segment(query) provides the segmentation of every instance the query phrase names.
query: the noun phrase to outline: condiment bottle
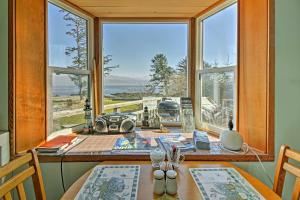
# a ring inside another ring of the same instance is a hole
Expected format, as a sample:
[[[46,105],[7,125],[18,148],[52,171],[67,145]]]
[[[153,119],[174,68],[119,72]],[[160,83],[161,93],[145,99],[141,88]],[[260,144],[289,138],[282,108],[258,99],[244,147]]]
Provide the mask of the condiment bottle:
[[[166,190],[168,194],[173,195],[177,194],[177,183],[176,179],[177,175],[177,172],[173,170],[168,170],[166,174]]]
[[[154,176],[154,183],[153,190],[155,194],[160,195],[164,194],[165,192],[165,186],[166,184],[165,179],[165,175],[163,171],[161,170],[155,170],[153,174]]]

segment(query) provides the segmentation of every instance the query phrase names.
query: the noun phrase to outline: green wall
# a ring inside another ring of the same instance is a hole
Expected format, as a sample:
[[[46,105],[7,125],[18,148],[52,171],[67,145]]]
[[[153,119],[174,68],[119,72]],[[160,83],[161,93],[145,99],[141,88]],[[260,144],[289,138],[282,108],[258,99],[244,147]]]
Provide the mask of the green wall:
[[[276,158],[281,144],[287,144],[300,152],[300,72],[300,0],[276,0],[275,8],[276,10],[275,19],[276,55],[275,96],[275,142]],[[244,168],[249,172],[261,180],[268,184],[267,179],[258,163],[242,163],[238,165],[245,167]],[[283,195],[285,199],[290,199],[292,185],[295,177],[288,175],[286,181],[285,187]],[[269,174],[273,177],[275,162],[264,164]]]
[[[0,130],[7,130],[8,128],[8,75],[8,38],[8,6],[8,0],[0,0],[0,71],[0,123]]]
[[[300,151],[300,62],[300,0],[276,0],[276,60],[275,113],[275,140],[276,158],[280,144],[289,144],[291,147]],[[0,76],[0,128],[7,129],[7,8],[7,0],[0,0],[0,39],[1,43],[0,48],[0,65],[1,69]],[[61,186],[60,169],[60,163],[54,163],[52,164],[42,164],[43,175],[48,199],[53,200],[58,199],[64,193]],[[97,163],[68,163],[64,165],[64,174],[65,180],[67,187],[71,184],[87,170],[94,166]],[[235,163],[246,170],[270,186],[267,179],[258,163]],[[293,178],[288,175],[284,192],[284,199],[289,199],[293,182]],[[273,177],[274,167],[274,162],[269,162],[264,164],[269,174]],[[30,196],[33,190],[28,190]]]

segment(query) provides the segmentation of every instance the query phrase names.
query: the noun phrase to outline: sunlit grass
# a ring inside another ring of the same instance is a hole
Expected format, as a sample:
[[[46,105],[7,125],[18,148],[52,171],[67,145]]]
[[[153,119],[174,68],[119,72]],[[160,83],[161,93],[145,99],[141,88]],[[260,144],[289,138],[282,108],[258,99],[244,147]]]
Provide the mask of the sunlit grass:
[[[60,130],[63,126],[80,124],[85,123],[84,114],[83,112],[82,114],[78,114],[70,116],[58,118],[53,121],[53,126],[55,130]],[[138,104],[136,105],[131,105],[125,106],[121,108],[121,112],[132,112],[140,110],[142,110],[142,104]],[[104,105],[116,104],[117,103],[127,102],[129,101],[123,100],[114,100],[110,98],[104,98]],[[104,111],[105,113],[109,113],[113,112],[113,109],[109,109]]]

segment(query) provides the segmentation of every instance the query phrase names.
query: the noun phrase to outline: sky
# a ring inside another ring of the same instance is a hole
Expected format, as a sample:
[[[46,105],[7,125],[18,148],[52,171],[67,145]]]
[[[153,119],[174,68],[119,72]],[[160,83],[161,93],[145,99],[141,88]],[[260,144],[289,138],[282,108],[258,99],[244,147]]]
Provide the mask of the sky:
[[[149,71],[151,63],[151,59],[158,53],[162,53],[166,55],[170,66],[175,68],[178,62],[187,55],[188,31],[188,25],[183,23],[179,24],[115,24],[103,24],[103,44],[102,48],[105,55],[112,55],[112,60],[110,65],[119,65],[119,68],[113,70],[112,75],[145,79],[149,79]],[[236,65],[237,39],[237,15],[236,17],[237,8],[236,3],[221,12],[204,20],[203,24],[204,28],[204,59],[206,62],[213,63],[217,62],[220,67],[225,64]],[[63,19],[64,13],[60,12],[61,8],[49,3],[48,12],[48,28],[49,46],[48,50],[49,54],[48,62],[49,66],[66,67],[71,65],[72,57],[65,55],[65,51],[66,47],[74,46],[75,40],[66,35],[66,33],[70,27],[66,27],[66,23]]]
[[[113,70],[112,75],[132,76],[133,72],[138,77],[148,76],[151,63],[151,60],[156,54],[161,53],[165,54],[168,60],[168,64],[172,67],[176,67],[177,63],[187,55],[188,28],[187,24],[103,24],[103,50],[105,55],[112,55],[112,60],[111,65],[120,64],[119,68]]]
[[[203,58],[206,62],[211,63],[218,63],[218,66],[231,65],[236,65],[237,61],[237,4],[233,4],[222,11],[217,13],[214,15],[209,17],[203,21]]]

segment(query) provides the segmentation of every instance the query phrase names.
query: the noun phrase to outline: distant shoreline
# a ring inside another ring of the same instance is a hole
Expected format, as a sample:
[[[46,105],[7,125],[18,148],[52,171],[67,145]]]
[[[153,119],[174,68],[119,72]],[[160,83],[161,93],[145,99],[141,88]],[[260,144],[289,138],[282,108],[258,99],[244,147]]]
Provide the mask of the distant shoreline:
[[[145,86],[143,85],[108,85],[104,87],[104,96],[109,96],[118,93],[137,93],[144,92],[145,90]],[[52,88],[52,96],[76,96],[78,93],[79,92],[78,87],[74,86],[57,86]]]

